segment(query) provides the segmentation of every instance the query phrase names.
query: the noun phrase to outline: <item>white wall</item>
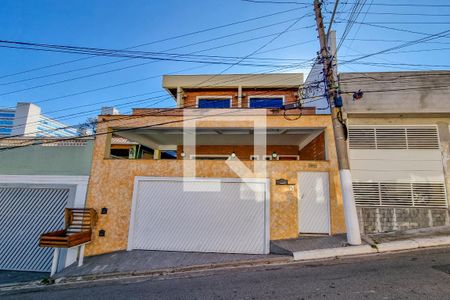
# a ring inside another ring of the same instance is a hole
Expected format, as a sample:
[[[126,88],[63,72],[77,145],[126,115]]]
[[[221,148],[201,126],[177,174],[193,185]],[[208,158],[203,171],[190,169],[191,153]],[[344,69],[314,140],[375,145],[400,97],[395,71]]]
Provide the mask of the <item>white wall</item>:
[[[31,103],[24,103],[18,102],[16,108],[15,117],[12,130],[11,135],[19,135],[34,136],[37,130],[37,126],[40,118],[41,108],[38,106]]]

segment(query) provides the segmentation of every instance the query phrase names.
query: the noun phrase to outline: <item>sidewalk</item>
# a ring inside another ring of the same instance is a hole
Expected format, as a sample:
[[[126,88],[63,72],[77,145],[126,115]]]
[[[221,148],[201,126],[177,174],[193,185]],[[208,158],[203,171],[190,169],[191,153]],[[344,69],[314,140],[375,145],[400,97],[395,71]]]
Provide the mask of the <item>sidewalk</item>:
[[[300,261],[335,258],[348,256],[374,254],[379,253],[398,251],[411,250],[421,248],[445,246],[450,246],[450,226],[437,227],[395,232],[373,234],[361,237],[363,241],[362,245],[355,246],[345,245],[341,247],[334,247],[302,251],[293,251],[292,255],[296,261]]]
[[[413,230],[401,232],[386,233],[363,236],[363,244],[358,246],[348,246],[345,234],[332,236],[303,236],[297,239],[275,241],[271,242],[271,252],[275,254],[265,255],[177,252],[137,250],[129,251],[122,251],[85,258],[83,266],[72,265],[54,276],[55,282],[60,283],[80,282],[101,279],[123,278],[133,276],[155,276],[194,271],[203,271],[222,268],[239,267],[246,267],[270,264],[279,264],[290,263],[294,261],[310,261],[326,259],[333,259],[341,257],[374,254],[431,247],[450,246],[450,226]],[[19,288],[21,283],[14,284]]]
[[[0,287],[5,285],[12,284],[18,284],[26,282],[39,281],[40,281],[45,278],[49,277],[50,273],[40,272],[15,271],[0,270]]]
[[[124,276],[162,274],[187,271],[246,265],[265,264],[273,263],[288,262],[292,260],[292,256],[274,254],[264,255],[236,254],[212,253],[176,252],[162,251],[134,250],[132,251],[122,251],[85,258],[83,266],[80,267],[73,265],[56,274],[54,278],[57,282],[66,281],[70,279],[81,277],[84,279],[93,278],[98,278],[114,276]]]

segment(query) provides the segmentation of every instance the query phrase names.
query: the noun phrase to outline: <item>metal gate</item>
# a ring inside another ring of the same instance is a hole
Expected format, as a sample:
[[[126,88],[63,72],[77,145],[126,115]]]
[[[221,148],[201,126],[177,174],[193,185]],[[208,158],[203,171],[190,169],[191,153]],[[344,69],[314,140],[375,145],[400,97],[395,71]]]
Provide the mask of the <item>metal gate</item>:
[[[42,233],[60,229],[64,226],[64,209],[67,204],[70,192],[70,188],[64,188],[44,186],[22,186],[0,186],[0,269],[7,270],[49,272],[51,267],[53,251],[52,248],[39,248],[39,238]]]
[[[209,252],[265,254],[269,252],[268,209],[268,200],[266,190],[267,184],[265,180],[245,183],[237,179],[198,179],[191,181],[183,181],[179,178],[137,178],[133,198],[133,209],[131,221],[128,249]]]
[[[298,174],[299,194],[298,216],[299,222],[299,231],[302,233],[323,233],[330,234],[329,191],[329,187],[328,172],[301,172]]]

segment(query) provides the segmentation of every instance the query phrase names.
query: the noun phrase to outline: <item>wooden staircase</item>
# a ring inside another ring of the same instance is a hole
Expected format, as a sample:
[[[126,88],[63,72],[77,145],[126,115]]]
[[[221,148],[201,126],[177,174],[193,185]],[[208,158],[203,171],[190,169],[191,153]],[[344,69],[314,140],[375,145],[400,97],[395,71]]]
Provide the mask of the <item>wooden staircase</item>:
[[[45,233],[41,235],[39,245],[40,247],[69,248],[90,242],[93,228],[97,220],[97,214],[95,210],[90,208],[65,208],[65,229],[52,232]]]

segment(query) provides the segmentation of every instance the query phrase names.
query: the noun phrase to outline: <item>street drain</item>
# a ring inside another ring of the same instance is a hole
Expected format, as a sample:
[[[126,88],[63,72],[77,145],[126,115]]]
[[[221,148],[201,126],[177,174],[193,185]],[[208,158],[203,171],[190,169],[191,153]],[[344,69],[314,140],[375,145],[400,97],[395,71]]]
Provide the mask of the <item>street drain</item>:
[[[433,269],[446,273],[450,275],[450,264],[446,265],[442,265],[432,266]]]

